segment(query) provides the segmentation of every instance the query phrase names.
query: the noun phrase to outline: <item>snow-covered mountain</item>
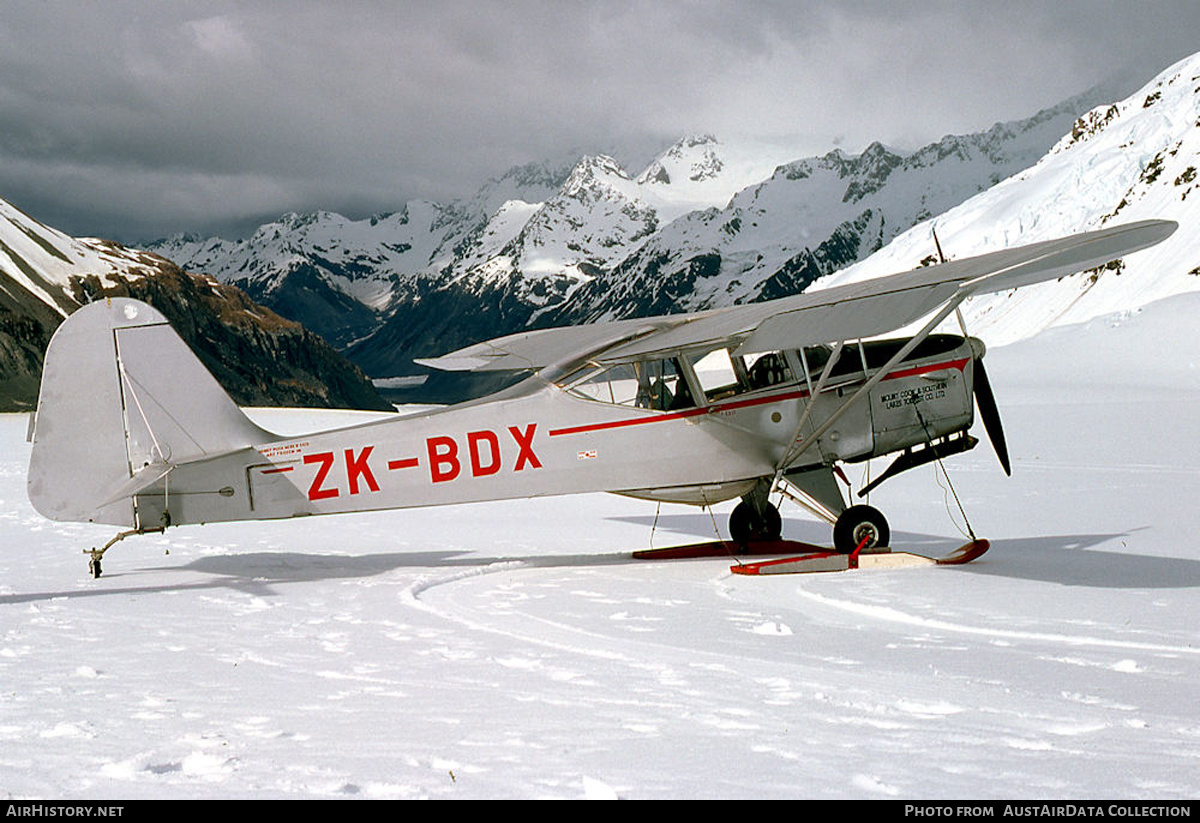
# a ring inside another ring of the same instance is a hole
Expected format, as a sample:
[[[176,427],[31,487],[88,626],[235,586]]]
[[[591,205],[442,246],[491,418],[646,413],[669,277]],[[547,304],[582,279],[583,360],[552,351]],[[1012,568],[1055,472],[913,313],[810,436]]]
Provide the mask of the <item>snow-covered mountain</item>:
[[[146,247],[192,271],[203,272],[245,290],[249,295],[283,315],[295,319],[341,348],[378,327],[394,305],[418,300],[445,268],[461,261],[484,262],[527,222],[533,210],[525,201],[541,202],[558,190],[571,171],[571,166],[546,162],[515,167],[501,177],[487,182],[471,199],[444,205],[426,201],[410,201],[399,211],[355,221],[329,211],[286,215],[257,229],[250,237],[237,240],[179,235],[150,243]]]
[[[166,258],[101,240],[73,238],[34,219],[0,199],[0,411],[31,409],[37,398],[43,354],[51,336],[63,318],[86,302],[111,295],[131,295],[158,307],[237,401],[247,405],[298,405],[373,408],[387,407],[362,374],[315,334],[249,300],[243,292],[206,276],[187,274]]]
[[[962,257],[1104,226],[1151,218],[1176,220],[1182,228],[1160,245],[1105,267],[1008,294],[990,295],[971,300],[963,310],[970,327],[995,345],[1022,339],[1051,326],[1082,322],[1118,312],[1128,312],[1176,294],[1200,290],[1200,57],[1199,53],[1172,66],[1140,90],[1118,103],[1100,106],[1083,115],[1037,164],[934,218],[910,229],[872,257],[820,282],[820,287],[902,271],[921,264],[932,253],[934,229],[947,257]]]
[[[405,374],[420,370],[410,359],[432,351],[442,351],[535,324],[572,300],[580,288],[615,268],[671,222],[695,209],[717,207],[766,173],[770,164],[761,157],[743,157],[710,136],[684,138],[657,157],[641,175],[632,176],[614,159],[605,155],[586,156],[576,163],[557,190],[541,202],[511,199],[464,245],[458,258],[449,267],[421,276],[421,285],[393,303],[386,320],[377,331],[347,349],[348,356],[373,375]],[[424,390],[426,398],[454,396],[475,378],[435,374]],[[440,396],[437,386],[449,387]]]
[[[182,235],[151,245],[152,249],[193,271],[201,271],[240,288],[287,317],[297,319],[338,346],[372,330],[400,284],[396,271],[421,271],[437,261],[460,227],[458,214],[432,203],[413,201],[400,212],[355,222],[335,213],[289,214],[258,228],[251,237],[236,241]]]
[[[947,137],[908,155],[875,143],[854,157],[840,150],[779,166],[769,178],[736,194],[724,208],[693,212],[665,227],[627,259],[583,287],[571,302],[543,320],[556,324],[710,308],[798,293],[820,277],[871,255],[902,231],[957,204],[1036,162],[1070,127],[1075,118],[1102,93],[1095,91],[1072,99],[1025,120],[997,124],[983,133]]]
[[[739,190],[769,174],[777,159],[760,155],[739,156],[710,136],[683,139],[656,158],[636,180],[610,156],[585,156],[572,163],[550,162],[515,167],[501,177],[487,182],[473,198],[444,205],[414,201],[399,212],[356,221],[326,211],[305,215],[291,214],[259,228],[251,237],[238,241],[182,235],[148,244],[150,249],[186,267],[235,284],[284,315],[299,320],[343,347],[399,313],[398,325],[412,325],[412,311],[473,300],[480,302],[475,332],[527,324],[531,313],[562,302],[581,284],[625,258],[661,226],[694,209],[723,205]]]
[[[253,297],[325,335],[372,375],[389,376],[417,372],[410,359],[523,328],[694,309],[793,294],[820,277],[870,255],[903,230],[962,201],[1037,161],[1103,93],[1097,91],[1068,101],[1026,120],[999,124],[980,134],[949,137],[909,154],[875,144],[856,156],[837,150],[823,156],[781,163],[784,158],[748,153],[708,135],[682,138],[634,176],[607,155],[586,156],[572,164],[548,163],[519,167],[485,185],[474,198],[447,206],[414,202],[398,213],[355,222],[335,214],[288,215],[240,241],[178,237],[149,246],[186,267],[244,287]]]

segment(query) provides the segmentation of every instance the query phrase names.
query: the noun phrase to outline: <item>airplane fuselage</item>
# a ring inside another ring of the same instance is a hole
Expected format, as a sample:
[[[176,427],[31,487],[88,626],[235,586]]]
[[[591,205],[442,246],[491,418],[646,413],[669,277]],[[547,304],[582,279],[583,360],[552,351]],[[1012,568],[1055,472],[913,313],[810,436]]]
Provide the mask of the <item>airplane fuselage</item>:
[[[699,400],[680,408],[649,408],[606,402],[572,388],[570,375],[557,381],[537,375],[498,395],[446,408],[296,437],[275,439],[211,459],[183,464],[133,497],[133,512],[116,524],[146,529],[159,525],[278,518],[601,491],[693,504],[717,503],[743,494],[757,482],[781,469],[801,469],[886,454],[966,429],[972,422],[971,380],[975,351],[968,339],[942,336],[926,355],[908,358],[870,389],[869,402],[846,404],[847,398],[865,383],[881,356],[869,350],[846,350],[807,410],[821,372],[810,364],[808,374],[758,388],[743,387],[709,398],[698,385],[692,391]],[[790,351],[791,375],[804,374],[806,358]],[[810,445],[806,442],[840,409],[842,415]]]

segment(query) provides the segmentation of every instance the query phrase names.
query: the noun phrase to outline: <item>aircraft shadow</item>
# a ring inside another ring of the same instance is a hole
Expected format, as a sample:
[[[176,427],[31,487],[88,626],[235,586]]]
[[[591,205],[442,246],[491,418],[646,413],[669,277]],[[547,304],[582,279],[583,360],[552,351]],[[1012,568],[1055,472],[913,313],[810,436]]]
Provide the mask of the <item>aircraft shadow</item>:
[[[177,566],[134,566],[135,561],[126,560],[124,568],[112,561],[102,580],[93,586],[54,591],[16,593],[0,595],[0,606],[42,602],[57,599],[77,599],[186,591],[231,590],[263,597],[279,594],[275,587],[282,584],[371,578],[404,568],[431,568],[483,567],[500,563],[525,563],[532,567],[562,567],[628,564],[637,563],[630,551],[603,555],[580,554],[483,556],[469,549],[456,551],[398,552],[362,555],[311,554],[300,552],[254,552],[205,557]],[[145,573],[196,572],[209,576],[205,579],[137,586],[135,581]],[[117,581],[130,581],[128,585],[112,585]]]
[[[198,590],[233,590],[265,597],[277,595],[277,585],[343,579],[364,579],[407,568],[436,568],[481,567],[502,563],[523,563],[536,568],[554,568],[638,564],[645,562],[631,557],[634,550],[715,540],[712,518],[704,513],[645,517],[611,518],[647,527],[647,545],[618,547],[613,553],[482,556],[471,549],[436,551],[393,552],[364,555],[315,554],[300,552],[257,552],[203,557],[179,566],[114,568],[94,587],[0,595],[0,606],[42,601]],[[1094,547],[1117,540],[1135,545],[1132,533],[1042,536],[996,540],[987,556],[959,568],[960,572],[1083,587],[1123,589],[1182,589],[1200,587],[1200,560],[1100,550]],[[964,542],[964,537],[896,532],[892,541],[896,547],[931,556],[947,553]],[[784,537],[818,545],[830,544],[829,527],[816,521],[784,520]],[[200,572],[206,579],[140,586],[135,583],[140,574],[166,572]],[[130,585],[111,585],[124,577]]]
[[[1121,589],[1183,589],[1200,587],[1200,560],[1101,550],[1092,547],[1099,544],[1123,539],[1132,546],[1137,544],[1125,534],[1017,538],[994,541],[987,556],[964,568],[974,573],[1081,587]]]
[[[72,599],[199,590],[231,589],[261,596],[274,595],[273,584],[343,579],[362,579],[377,576],[403,567],[440,566],[466,554],[475,557],[468,551],[442,551],[438,552],[401,552],[358,556],[280,552],[259,552],[206,557],[178,566],[146,567],[126,558],[123,563],[105,561],[108,567],[102,580],[89,587],[57,591],[17,593],[0,595],[0,606],[57,599]],[[136,580],[145,573],[190,572],[212,575],[208,579],[150,585],[137,585]],[[114,586],[115,581],[130,584]]]

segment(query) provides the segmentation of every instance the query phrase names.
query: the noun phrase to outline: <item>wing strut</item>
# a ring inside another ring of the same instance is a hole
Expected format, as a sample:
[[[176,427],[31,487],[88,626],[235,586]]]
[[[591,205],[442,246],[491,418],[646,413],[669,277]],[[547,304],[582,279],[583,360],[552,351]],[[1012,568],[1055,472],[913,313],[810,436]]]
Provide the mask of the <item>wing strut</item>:
[[[794,438],[776,467],[777,479],[784,467],[793,462],[817,442],[847,410],[864,397],[900,362],[905,358],[947,317],[958,308],[959,305],[971,292],[962,288],[918,333],[911,338],[872,376],[822,424],[806,439],[799,443]],[[806,423],[808,415],[807,410],[801,421]]]
[[[826,363],[815,387],[811,384],[811,379],[803,349],[799,350],[800,357],[809,391],[809,398],[802,415],[789,442],[789,449],[793,447],[795,442],[799,438],[803,427],[807,422],[809,418],[817,397],[824,387],[834,367],[840,358],[844,348],[844,341],[838,341],[831,355]],[[777,464],[775,474],[777,478],[788,461],[786,452],[782,460]]]

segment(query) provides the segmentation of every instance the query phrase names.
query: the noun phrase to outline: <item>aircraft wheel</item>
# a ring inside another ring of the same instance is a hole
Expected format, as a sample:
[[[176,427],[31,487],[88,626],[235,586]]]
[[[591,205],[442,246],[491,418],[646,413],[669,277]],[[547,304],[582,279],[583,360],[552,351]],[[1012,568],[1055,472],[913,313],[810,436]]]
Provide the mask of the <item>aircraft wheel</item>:
[[[881,512],[869,505],[856,505],[848,508],[839,516],[834,526],[833,534],[835,551],[845,554],[852,553],[866,538],[865,549],[888,546],[890,542],[890,531],[887,521]]]
[[[779,540],[782,536],[782,519],[778,509],[775,505],[768,503],[762,515],[761,523],[762,527],[762,539],[767,540]]]
[[[781,516],[776,506],[768,502],[761,515],[749,502],[742,501],[734,509],[729,518],[729,529],[732,540],[740,544],[745,544],[751,541],[776,540],[780,539],[782,532],[782,523]]]

